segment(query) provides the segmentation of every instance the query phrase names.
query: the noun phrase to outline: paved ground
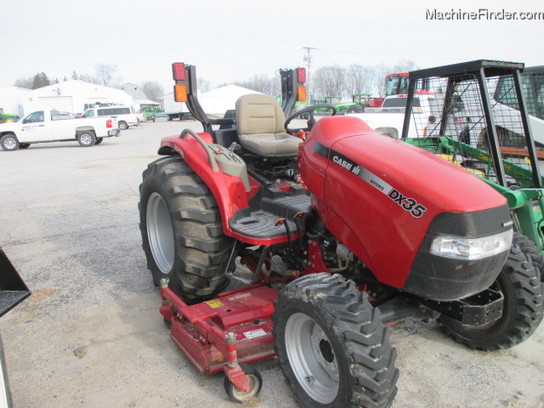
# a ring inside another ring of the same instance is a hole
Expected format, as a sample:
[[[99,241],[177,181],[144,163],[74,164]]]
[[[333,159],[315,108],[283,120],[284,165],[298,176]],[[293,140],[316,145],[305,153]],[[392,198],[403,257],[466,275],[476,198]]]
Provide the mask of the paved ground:
[[[0,152],[0,243],[33,292],[33,296],[0,320],[15,408],[132,407],[233,407],[224,394],[222,375],[200,375],[170,340],[158,311],[160,299],[146,268],[138,226],[137,202],[142,170],[155,158],[160,138],[177,132],[196,123],[158,122],[125,131],[119,139],[107,139],[99,146],[83,148],[74,143],[46,144],[15,152]],[[490,353],[469,351],[444,336],[437,325],[412,322],[393,327],[392,341],[398,350],[399,392],[393,408],[544,407],[544,326],[529,340],[512,350]],[[296,407],[275,360],[271,359],[255,364],[265,379],[259,407]]]

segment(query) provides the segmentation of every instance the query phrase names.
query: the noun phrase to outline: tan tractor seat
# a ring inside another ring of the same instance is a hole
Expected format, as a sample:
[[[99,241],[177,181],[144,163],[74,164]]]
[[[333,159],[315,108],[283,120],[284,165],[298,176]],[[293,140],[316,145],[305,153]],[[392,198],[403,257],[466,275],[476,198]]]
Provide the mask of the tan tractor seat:
[[[251,152],[261,156],[272,157],[284,157],[295,156],[298,152],[298,146],[302,140],[285,132],[284,126],[285,120],[285,116],[279,104],[273,97],[262,94],[249,94],[239,98],[236,103],[236,123],[238,135],[241,145]]]

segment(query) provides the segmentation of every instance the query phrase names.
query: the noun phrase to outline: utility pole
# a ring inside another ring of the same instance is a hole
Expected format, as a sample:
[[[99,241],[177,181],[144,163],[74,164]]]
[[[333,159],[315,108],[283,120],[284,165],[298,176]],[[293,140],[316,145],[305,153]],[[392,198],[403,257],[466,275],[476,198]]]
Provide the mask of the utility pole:
[[[307,68],[307,81],[306,85],[307,91],[308,96],[311,97],[310,88],[310,72],[312,57],[312,52],[315,48],[307,46],[306,47],[302,47],[305,51],[306,49],[306,54],[303,58],[304,62],[306,62]],[[311,100],[308,102],[311,103]]]

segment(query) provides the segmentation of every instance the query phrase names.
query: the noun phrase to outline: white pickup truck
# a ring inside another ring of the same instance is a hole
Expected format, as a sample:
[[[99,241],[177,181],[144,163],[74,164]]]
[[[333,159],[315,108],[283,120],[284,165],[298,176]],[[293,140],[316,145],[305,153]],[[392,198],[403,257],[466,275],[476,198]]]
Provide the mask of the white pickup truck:
[[[17,122],[0,124],[0,147],[4,150],[11,151],[26,148],[35,143],[62,141],[78,141],[81,146],[92,146],[101,142],[106,137],[118,136],[120,132],[115,118],[104,117],[102,118],[92,118],[70,119],[65,116],[55,115],[56,111],[51,111],[40,110],[31,113],[21,120]]]
[[[403,128],[404,119],[407,99],[407,95],[393,95],[385,98],[381,108],[365,108],[364,113],[352,113],[346,115],[358,117],[366,122],[372,129],[381,134],[397,139],[401,136]],[[427,123],[425,132],[430,133],[437,125],[432,119],[438,117],[439,112],[435,112],[435,96],[427,94],[415,95],[414,106],[417,108],[412,112],[417,115],[422,117],[418,119],[418,123]],[[408,137],[420,137],[413,125],[409,127]]]

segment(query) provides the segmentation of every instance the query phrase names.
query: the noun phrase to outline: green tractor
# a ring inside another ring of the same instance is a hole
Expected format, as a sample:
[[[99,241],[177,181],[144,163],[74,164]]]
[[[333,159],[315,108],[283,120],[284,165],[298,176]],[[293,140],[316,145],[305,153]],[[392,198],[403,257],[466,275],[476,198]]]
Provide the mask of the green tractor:
[[[19,120],[19,115],[9,114],[4,113],[0,110],[0,123],[6,123],[13,122]]]
[[[146,121],[155,121],[156,114],[165,111],[156,107],[144,107],[146,108],[141,108],[139,112],[140,113],[144,115]]]
[[[410,80],[402,138],[406,142],[432,152],[473,173],[505,196],[507,200],[515,231],[514,242],[540,271],[540,280],[544,271],[544,181],[540,175],[544,151],[537,149],[532,129],[539,130],[527,108],[537,102],[535,94],[521,76],[525,66],[520,63],[484,60],[478,60],[464,63],[409,72]],[[430,95],[434,94],[432,114],[428,116],[421,114],[413,92],[426,82]],[[537,283],[527,277],[527,290],[537,290]],[[411,126],[415,127],[417,138],[407,138]]]
[[[311,105],[324,104],[333,105],[336,109],[337,114],[353,113],[364,112],[364,107],[360,104],[356,102],[341,102],[341,98],[339,97],[328,96],[323,99],[312,99]],[[330,114],[330,109],[325,108],[321,108],[315,111],[318,115],[319,113],[326,114]]]

